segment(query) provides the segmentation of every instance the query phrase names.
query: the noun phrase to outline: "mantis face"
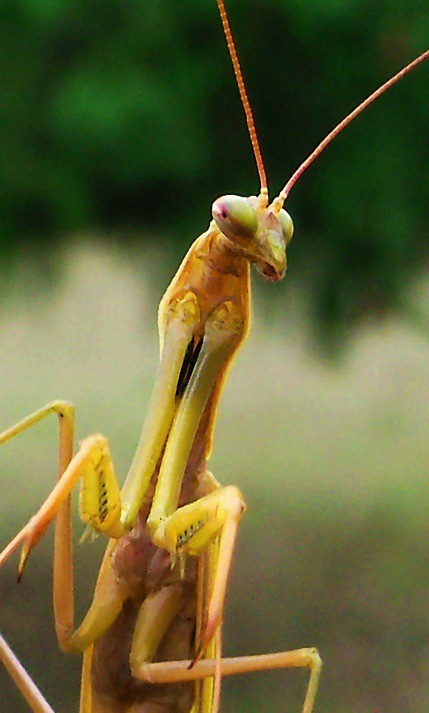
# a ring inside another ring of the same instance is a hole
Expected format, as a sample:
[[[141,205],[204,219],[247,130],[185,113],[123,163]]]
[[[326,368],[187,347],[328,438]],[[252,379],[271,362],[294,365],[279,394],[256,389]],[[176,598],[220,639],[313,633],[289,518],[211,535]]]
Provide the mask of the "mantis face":
[[[269,206],[266,194],[262,193],[258,197],[252,196],[247,198],[233,195],[226,195],[216,200],[212,207],[212,214],[216,224],[226,238],[251,262],[255,264],[256,269],[265,279],[275,282],[283,278],[287,269],[286,252],[286,246],[291,240],[293,233],[293,223],[289,214],[282,208],[275,207],[273,203]]]

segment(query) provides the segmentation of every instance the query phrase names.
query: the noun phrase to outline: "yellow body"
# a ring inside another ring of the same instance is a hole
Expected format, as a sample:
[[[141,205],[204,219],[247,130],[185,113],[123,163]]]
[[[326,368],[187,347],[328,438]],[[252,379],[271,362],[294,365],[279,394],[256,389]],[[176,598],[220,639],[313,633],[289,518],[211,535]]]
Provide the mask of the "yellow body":
[[[286,268],[285,246],[292,233],[291,221],[279,205],[269,205],[265,191],[258,197],[225,196],[213,204],[213,219],[207,231],[194,242],[162,299],[159,308],[160,362],[151,402],[132,464],[122,489],[118,486],[107,441],[100,433],[83,440],[76,455],[72,455],[74,408],[65,402],[53,402],[0,435],[1,444],[53,412],[60,420],[60,475],[58,483],[35,516],[0,555],[0,565],[21,542],[20,577],[31,550],[57,514],[54,565],[54,604],[58,641],[65,652],[84,654],[80,711],[84,713],[216,713],[219,707],[220,675],[275,666],[305,665],[313,669],[303,711],[311,713],[321,661],[313,650],[234,659],[221,658],[221,626],[225,592],[238,524],[245,509],[243,497],[235,486],[222,487],[205,467],[211,451],[216,412],[226,374],[236,351],[250,329],[250,262],[254,262],[260,274],[274,281],[282,278]],[[80,516],[90,529],[110,537],[89,611],[76,630],[73,621],[72,545],[70,527],[70,492],[80,479]],[[29,689],[22,675],[17,682],[34,711],[52,711],[41,695]],[[0,655],[6,666],[8,647],[0,637]]]

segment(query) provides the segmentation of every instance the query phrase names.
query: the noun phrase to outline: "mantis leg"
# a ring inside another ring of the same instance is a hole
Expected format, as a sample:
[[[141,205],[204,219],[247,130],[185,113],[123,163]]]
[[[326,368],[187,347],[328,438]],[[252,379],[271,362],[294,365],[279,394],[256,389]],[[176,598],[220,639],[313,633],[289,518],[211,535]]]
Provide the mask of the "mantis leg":
[[[59,481],[36,515],[25,525],[0,554],[0,566],[6,561],[15,549],[24,542],[19,565],[19,579],[21,576],[29,553],[42,536],[55,514],[57,514],[55,536],[54,575],[54,608],[59,642],[62,646],[62,637],[61,632],[67,630],[73,617],[73,613],[72,550],[70,503],[69,495],[74,483],[65,489],[63,477],[71,461],[73,452],[74,407],[70,402],[58,400],[50,403],[26,417],[0,435],[0,445],[34,425],[51,414],[57,414],[59,421]]]
[[[142,604],[136,622],[130,654],[130,664],[133,675],[140,670],[141,666],[148,662],[152,662],[155,655],[165,634],[175,618],[184,608],[186,604],[186,599],[189,594],[189,587],[185,581],[180,581],[162,587],[157,591],[148,595]]]
[[[15,655],[3,637],[0,634],[0,660],[17,686],[32,710],[36,713],[55,713],[51,707]]]
[[[56,414],[59,419],[59,481],[72,458],[73,448],[74,414],[74,407],[71,403],[58,400],[50,403],[26,417],[10,428],[0,434],[0,446],[18,435],[51,414]],[[25,526],[19,532],[4,549],[0,554],[0,566],[5,562],[15,549],[21,545],[31,535],[34,546],[42,536],[53,516],[52,508],[48,505],[44,508],[43,517],[40,521],[37,529],[30,527],[32,520]],[[61,500],[60,505],[65,505],[66,497]]]
[[[302,713],[312,713],[314,706],[322,665],[317,649],[313,648],[304,648],[296,650],[260,655],[226,658],[220,660],[221,675],[233,675],[266,670],[306,667],[310,669],[310,677],[303,706]],[[138,671],[133,671],[134,675],[142,680],[152,683],[172,683],[202,679],[216,675],[216,669],[219,664],[216,660],[204,659],[194,665],[191,660],[177,661],[171,661],[141,665]]]
[[[152,663],[153,658],[163,638],[176,616],[183,614],[184,607],[189,606],[189,593],[187,580],[181,580],[168,585],[147,596],[142,605],[137,619],[130,654],[130,664],[132,673],[135,678],[153,684],[170,684],[203,680],[219,675],[235,675],[249,672],[285,668],[306,667],[310,669],[310,677],[302,713],[312,713],[314,705],[321,669],[321,660],[316,649],[308,648],[263,655],[216,659],[204,659],[196,662],[190,659]],[[204,703],[196,703],[197,708],[192,713],[211,713],[213,707],[204,708]],[[177,642],[169,640],[167,645],[178,646]],[[180,647],[185,644],[181,640]]]
[[[238,524],[245,509],[245,503],[239,490],[234,486],[226,486],[208,494],[196,501],[182,507],[165,520],[163,527],[164,540],[162,546],[169,550],[174,561],[176,556],[181,557],[186,554],[201,555],[218,536],[220,538],[217,550],[217,556],[210,590],[208,608],[203,625],[203,634],[197,659],[201,656],[212,639],[221,621],[225,593]]]
[[[88,483],[103,491],[103,509],[99,503],[97,510],[99,530],[105,529],[109,534],[116,529],[120,513],[119,494],[106,439],[100,435],[94,435],[84,440],[78,453],[72,458],[72,449],[74,418],[74,407],[67,402],[55,401],[40,409],[0,435],[0,445],[52,413],[58,414],[60,426],[60,455],[59,480],[38,511],[3,550],[0,554],[0,567],[20,544],[23,544],[18,569],[20,579],[30,552],[43,535],[52,520],[56,516],[53,595],[56,632],[60,647],[67,652],[83,650],[70,643],[74,625],[74,604],[72,562],[73,555],[71,534],[70,493],[80,477],[84,482],[80,505],[82,520],[95,519],[95,514],[86,512],[91,495],[87,496]],[[104,617],[99,624],[107,626],[118,613],[123,597],[118,587],[109,587],[110,598],[104,597]],[[106,564],[100,574],[104,585],[106,578]],[[108,506],[104,511],[106,501]]]
[[[305,667],[310,669],[310,677],[303,707],[301,713],[312,713],[314,706],[322,664],[319,654],[315,648],[307,648],[270,654],[216,659],[203,659],[196,663],[192,660],[151,662],[162,637],[177,614],[181,611],[186,598],[185,583],[178,583],[163,587],[144,601],[137,620],[130,656],[130,663],[133,676],[140,680],[155,684],[167,683],[171,684],[181,682],[202,680],[218,675],[234,675],[257,671],[288,668]],[[210,707],[205,708],[203,703],[196,703],[197,709],[192,713],[203,713],[214,710]]]
[[[83,442],[79,451],[73,458],[74,406],[67,402],[56,400],[28,416],[0,435],[0,445],[4,443],[51,414],[58,414],[60,430],[60,448],[59,480],[37,513],[19,532],[0,554],[0,566],[6,561],[16,548],[23,544],[19,567],[19,576],[21,576],[29,553],[43,535],[52,519],[56,515],[55,535],[53,595],[56,633],[60,647],[67,652],[82,651],[86,646],[86,641],[72,640],[74,625],[74,605],[72,561],[73,557],[71,530],[70,493],[79,478],[99,483],[97,469],[103,471],[105,477],[101,482],[103,489],[107,477],[109,481],[108,498],[114,501],[107,513],[108,526],[115,527],[119,511],[118,504],[119,489],[115,481],[106,440],[101,435],[92,436]],[[0,635],[0,659],[33,711],[37,713],[53,713],[52,709],[29,676],[4,639]],[[117,542],[110,540],[99,576],[97,591],[101,592],[104,605],[102,615],[98,617],[96,632],[105,629],[115,618],[120,610],[125,595],[116,581],[109,563],[109,554]],[[81,500],[81,514],[85,515],[91,495],[87,496],[83,487],[84,496]],[[89,513],[87,518],[92,518],[93,514]],[[92,652],[89,646],[88,655]]]
[[[145,494],[163,449],[176,411],[179,382],[184,369],[188,368],[186,357],[200,319],[200,311],[196,297],[192,292],[188,292],[170,302],[166,313],[161,338],[161,357],[154,389],[149,406],[147,418],[144,423],[138,445],[126,479],[121,491],[122,510],[121,521],[126,530],[131,530],[134,525]]]
[[[60,579],[64,587],[60,595],[58,587],[54,588],[54,599],[55,617],[59,627],[63,629],[71,614],[73,619],[73,585],[67,586],[67,581],[71,582],[70,570],[66,571],[72,556],[71,528],[70,523],[70,498],[66,497],[58,511],[55,538],[57,552],[58,548],[57,543],[60,539],[62,543],[62,557],[54,556],[54,580]],[[18,422],[17,424],[0,434],[0,445],[4,443],[51,414],[58,414],[60,435],[59,442],[59,477],[60,479],[72,457],[74,421],[74,408],[71,403],[64,401],[54,401]],[[52,709],[13,652],[5,640],[0,635],[0,659],[6,669],[33,711],[37,713],[54,713]],[[7,560],[10,555],[30,534],[30,529],[27,524],[0,554],[0,566]],[[34,539],[33,544],[44,534],[44,524],[33,532]]]
[[[226,301],[218,306],[207,318],[201,348],[182,397],[176,411],[171,427],[157,480],[156,490],[147,523],[149,531],[155,544],[164,547],[163,523],[177,508],[183,477],[198,426],[210,397],[215,391],[223,377],[231,358],[242,338],[245,327],[242,312],[239,306],[232,301]]]

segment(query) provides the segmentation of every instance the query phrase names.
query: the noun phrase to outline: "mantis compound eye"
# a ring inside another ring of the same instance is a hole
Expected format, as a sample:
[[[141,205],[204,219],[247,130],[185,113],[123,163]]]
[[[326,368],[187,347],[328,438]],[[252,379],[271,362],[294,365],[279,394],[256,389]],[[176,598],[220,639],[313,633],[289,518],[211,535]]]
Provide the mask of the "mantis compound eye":
[[[281,209],[278,216],[278,219],[282,229],[283,237],[287,246],[288,242],[289,243],[292,238],[294,230],[293,222],[291,216],[283,209]]]
[[[247,239],[253,238],[257,232],[258,226],[258,222],[254,208],[252,206],[246,198],[229,194],[218,199],[213,203],[212,210],[213,217],[218,227],[226,237],[233,241],[238,238]]]

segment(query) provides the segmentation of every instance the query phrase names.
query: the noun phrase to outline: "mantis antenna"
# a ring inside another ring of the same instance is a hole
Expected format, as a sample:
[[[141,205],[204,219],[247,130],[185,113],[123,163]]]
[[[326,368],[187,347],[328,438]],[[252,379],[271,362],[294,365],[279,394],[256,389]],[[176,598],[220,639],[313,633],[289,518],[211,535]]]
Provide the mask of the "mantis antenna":
[[[403,78],[408,73],[429,58],[429,50],[426,50],[384,83],[365,99],[338,124],[316,147],[296,170],[289,179],[280,193],[273,203],[277,210],[281,208],[293,187],[302,175],[327,147],[349,124],[378,98]],[[245,87],[242,73],[225,6],[223,0],[217,0],[223,28],[236,79],[240,97],[244,111],[249,134],[258,171],[261,186],[260,193],[268,193],[266,175],[252,111]]]
[[[267,179],[261,151],[255,125],[253,114],[247,94],[240,64],[233,37],[228,18],[224,2],[223,0],[217,0],[217,2],[228,49],[230,56],[245,116],[249,134],[260,180],[260,193],[268,194]]]
[[[429,50],[427,50],[408,64],[378,88],[364,100],[351,112],[332,130],[326,136],[295,171],[289,179],[280,193],[278,197],[282,204],[286,199],[291,189],[307,169],[318,157],[333,140],[360,114],[385,92],[397,83],[407,74],[420,64],[429,58]]]

